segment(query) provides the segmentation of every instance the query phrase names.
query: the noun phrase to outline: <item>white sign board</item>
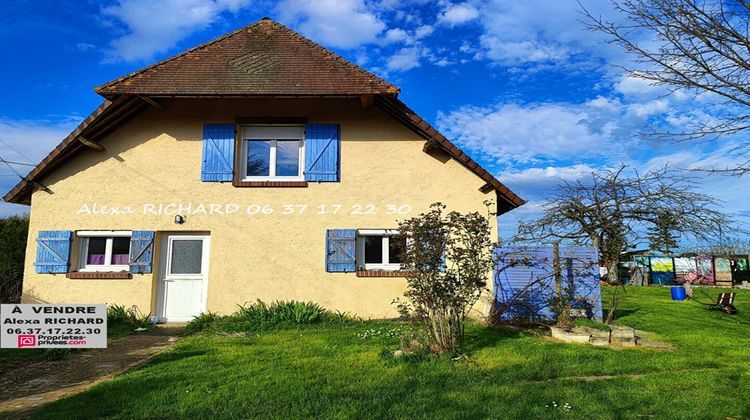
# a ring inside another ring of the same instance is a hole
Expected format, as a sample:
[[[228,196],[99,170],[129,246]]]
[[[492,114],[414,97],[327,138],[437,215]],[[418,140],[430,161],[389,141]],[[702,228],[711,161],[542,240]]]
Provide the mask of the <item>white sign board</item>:
[[[0,348],[107,348],[107,310],[105,304],[1,304],[0,309],[0,324],[2,328],[0,336]]]

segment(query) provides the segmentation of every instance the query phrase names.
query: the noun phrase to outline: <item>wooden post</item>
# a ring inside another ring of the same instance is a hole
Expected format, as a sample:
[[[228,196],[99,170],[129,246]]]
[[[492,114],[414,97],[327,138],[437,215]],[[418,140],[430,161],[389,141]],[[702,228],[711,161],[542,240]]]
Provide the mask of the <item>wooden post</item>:
[[[78,139],[81,143],[88,147],[92,149],[100,152],[106,150],[103,146],[96,142],[87,139],[79,135]]]
[[[147,96],[139,95],[138,96],[138,97],[148,104],[154,108],[161,109],[163,109],[163,106],[159,103],[153,99]]]
[[[558,326],[568,329],[572,327],[571,313],[570,303],[567,299],[567,297],[563,290],[560,258],[559,241],[555,241],[553,244],[553,267],[557,298],[557,306],[556,311],[558,316],[557,321]]]
[[[563,306],[562,301],[562,279],[560,263],[559,242],[558,240],[553,243],[553,264],[554,276],[556,287],[557,296],[560,300],[561,307]]]
[[[365,94],[360,96],[360,99],[361,107],[366,110],[368,109],[373,105],[374,101],[374,95],[370,94]]]

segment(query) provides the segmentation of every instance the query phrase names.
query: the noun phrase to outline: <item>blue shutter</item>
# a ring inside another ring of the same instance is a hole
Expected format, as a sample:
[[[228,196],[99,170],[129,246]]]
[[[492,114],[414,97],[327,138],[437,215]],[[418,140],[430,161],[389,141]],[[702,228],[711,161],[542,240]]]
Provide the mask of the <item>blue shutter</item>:
[[[235,128],[234,124],[205,124],[203,134],[203,145],[201,173],[201,181],[206,182],[211,182],[232,181],[233,177],[233,171],[235,136]]]
[[[59,273],[66,273],[69,271],[72,236],[72,231],[39,231],[37,239],[37,251],[35,264],[36,273],[42,274]]]
[[[331,272],[352,272],[356,271],[355,256],[356,230],[352,229],[328,229],[326,239],[326,271]]]
[[[133,231],[131,236],[130,255],[130,272],[135,274],[148,273],[152,273],[152,265],[155,233],[152,231]]]
[[[340,152],[340,141],[339,128],[338,124],[307,124],[305,132],[305,181],[330,182],[338,182],[340,179],[340,164],[339,160]]]

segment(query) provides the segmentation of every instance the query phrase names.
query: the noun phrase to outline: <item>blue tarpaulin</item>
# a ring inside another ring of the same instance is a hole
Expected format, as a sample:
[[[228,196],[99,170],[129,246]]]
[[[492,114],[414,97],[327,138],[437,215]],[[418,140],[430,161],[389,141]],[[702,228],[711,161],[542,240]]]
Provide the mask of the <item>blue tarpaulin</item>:
[[[495,303],[502,312],[502,319],[507,320],[518,318],[554,320],[555,316],[551,304],[556,294],[552,247],[536,247],[526,248],[506,247],[495,250]],[[560,267],[563,287],[567,292],[572,307],[587,316],[602,321],[601,289],[599,279],[598,251],[594,248],[577,247],[560,247]]]

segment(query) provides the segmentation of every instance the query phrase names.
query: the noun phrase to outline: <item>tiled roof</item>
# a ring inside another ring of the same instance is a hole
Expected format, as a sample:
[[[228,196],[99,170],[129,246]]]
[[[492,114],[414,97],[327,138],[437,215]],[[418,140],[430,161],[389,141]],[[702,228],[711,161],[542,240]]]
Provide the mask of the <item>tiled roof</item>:
[[[172,57],[95,88],[96,92],[108,98],[118,94],[136,94],[154,96],[234,95],[283,96],[339,96],[371,94],[398,95],[399,89],[393,85],[295,32],[283,25],[265,18],[255,23],[198,46]]]
[[[280,24],[266,18],[248,26],[95,88],[96,92],[108,99],[68,136],[17,185],[3,197],[5,201],[28,204],[33,188],[46,188],[38,182],[75,155],[104,139],[113,131],[150,106],[159,106],[150,97],[297,96],[341,97],[346,96],[368,96],[395,118],[459,162],[486,182],[482,190],[486,192],[495,190],[498,200],[498,213],[503,213],[524,204],[525,202],[398,99],[399,88],[359,67]]]

